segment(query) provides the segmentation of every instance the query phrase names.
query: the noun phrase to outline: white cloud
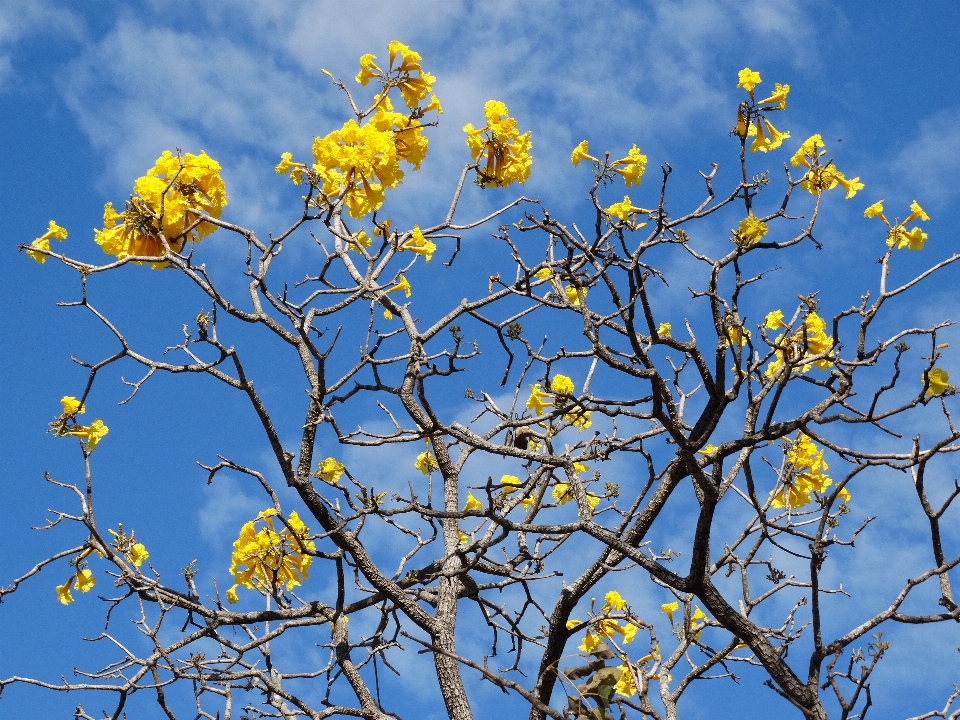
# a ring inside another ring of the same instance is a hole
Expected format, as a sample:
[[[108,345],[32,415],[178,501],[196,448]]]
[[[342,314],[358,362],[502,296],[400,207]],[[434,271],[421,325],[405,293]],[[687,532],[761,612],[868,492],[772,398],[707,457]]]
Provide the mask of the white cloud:
[[[907,188],[926,206],[941,207],[960,196],[956,179],[960,173],[960,108],[950,108],[939,112],[920,121],[916,136],[907,142],[891,163],[885,175],[900,178],[902,187]]]
[[[82,23],[74,12],[60,8],[47,0],[6,0],[0,7],[0,91],[7,89],[14,83],[16,76],[14,56],[20,42],[41,34],[55,39],[58,44],[67,39],[79,39],[83,34]]]

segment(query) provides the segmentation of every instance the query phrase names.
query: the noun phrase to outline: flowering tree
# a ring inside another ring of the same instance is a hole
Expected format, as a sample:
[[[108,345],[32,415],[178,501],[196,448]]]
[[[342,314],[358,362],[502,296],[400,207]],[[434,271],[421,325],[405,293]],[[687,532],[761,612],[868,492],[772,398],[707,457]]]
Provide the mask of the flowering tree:
[[[449,718],[473,718],[471,681],[484,679],[529,708],[529,718],[680,717],[692,683],[760,678],[804,718],[863,717],[871,707],[871,676],[888,647],[884,626],[960,621],[949,578],[960,557],[943,525],[960,488],[942,483],[933,463],[960,448],[949,407],[954,388],[940,366],[942,323],[881,334],[877,322],[925,279],[960,259],[953,254],[906,278],[897,273],[901,250],[923,250],[927,216],[915,201],[903,220],[888,220],[881,200],[864,211],[878,232],[879,283],[852,308],[824,308],[813,286],[790,309],[764,306],[764,266],[815,238],[822,197],[839,187],[850,200],[864,185],[839,171],[819,134],[801,143],[778,181],[751,165],[790,139],[769,118],[787,107],[788,84],[758,100],[759,73],[744,68],[730,144],[739,150],[740,180],[716,190],[717,165],[703,177],[703,195],[677,215],[666,211],[671,168],[664,163],[651,202],[603,202],[608,186],[639,187],[648,161],[638,148],[592,156],[586,139],[570,155],[589,190],[588,232],[520,196],[486,217],[461,220],[456,213],[468,178],[484,189],[523,183],[531,171],[531,140],[499,101],[485,103],[483,127],[465,126],[469,155],[444,218],[405,228],[387,217],[387,193],[426,158],[429,129],[442,111],[417,52],[392,41],[386,64],[364,54],[356,82],[378,88],[366,106],[338,79],[354,117],[313,143],[313,162],[284,152],[275,170],[304,190],[302,205],[290,227],[266,239],[224,218],[227,196],[218,163],[203,153],[165,152],[135,185],[121,212],[108,203],[95,241],[112,260],[101,265],[82,262],[50,246],[68,236],[56,223],[23,250],[38,263],[55,260],[78,272],[83,307],[100,321],[120,347],[89,367],[87,386],[64,398],[50,432],[79,439],[85,481],[48,480],[75,496],[78,508],[58,512],[46,528],[74,523],[71,546],[24,569],[0,598],[48,567],[61,574],[55,597],[65,605],[103,587],[109,626],[99,641],[116,647],[116,662],[63,682],[21,677],[0,679],[0,691],[24,684],[110,698],[113,718],[144,697],[170,717],[399,717],[404,703],[379,689],[402,650],[429,653]],[[275,469],[251,467],[225,457],[203,465],[209,482],[232,472],[260,487],[265,508],[238,529],[230,562],[203,588],[193,563],[178,577],[161,577],[149,560],[162,550],[122,526],[104,529],[93,508],[97,445],[110,439],[103,419],[84,424],[98,371],[121,360],[141,366],[131,397],[156,373],[201,374],[244,395],[273,453]],[[858,498],[886,468],[908,473],[929,526],[930,557],[903,586],[890,587],[882,610],[857,615],[830,601],[844,589],[824,576],[837,555],[854,556],[857,536],[885,518],[850,519]],[[174,272],[205,295],[207,304],[162,358],[138,350],[93,303],[97,275],[141,264]],[[496,223],[505,258],[477,296],[443,306],[416,277],[460,271],[456,261],[464,233]],[[302,368],[306,391],[273,406],[262,398],[243,352],[231,338],[230,317],[279,342]],[[245,249],[246,294],[233,298],[203,261],[201,241],[215,231],[234,234]],[[675,255],[693,262],[689,317],[668,317],[657,305]],[[323,259],[289,283],[272,269],[288,244],[315,241]],[[410,464],[376,476],[352,471],[345,453],[409,450]],[[738,218],[722,254],[707,255],[694,230],[712,216]],[[126,609],[149,651],[133,652],[112,628]],[[281,647],[322,646],[325,659],[283,665]],[[277,422],[287,412],[298,416],[298,446],[285,445]],[[909,435],[917,418],[936,414],[934,438]],[[959,690],[933,715],[946,717]],[[278,471],[291,494],[268,480]]]

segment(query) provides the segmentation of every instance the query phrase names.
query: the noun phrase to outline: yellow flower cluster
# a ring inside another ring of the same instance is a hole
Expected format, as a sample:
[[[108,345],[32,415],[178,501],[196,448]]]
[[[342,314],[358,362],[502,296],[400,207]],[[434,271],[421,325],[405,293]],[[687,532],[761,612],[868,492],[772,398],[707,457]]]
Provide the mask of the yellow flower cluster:
[[[532,159],[530,155],[531,144],[529,131],[520,135],[518,130],[516,120],[510,117],[506,105],[500,101],[490,100],[484,106],[486,125],[479,129],[468,123],[462,129],[467,135],[467,143],[474,161],[480,161],[484,155],[486,159],[477,170],[477,184],[483,187],[495,186],[504,188],[514,182],[523,183],[529,176]]]
[[[839,185],[845,190],[845,199],[850,200],[857,192],[865,187],[859,181],[859,177],[848,179],[836,167],[831,160],[824,167],[820,163],[820,158],[826,155],[822,138],[818,133],[809,137],[790,159],[792,166],[806,166],[807,171],[800,183],[801,187],[816,196]]]
[[[623,645],[630,643],[634,638],[638,630],[637,626],[626,621],[622,625],[609,616],[612,611],[620,611],[625,610],[627,603],[617,591],[607,592],[604,598],[605,602],[601,608],[599,615],[590,619],[590,624],[583,641],[578,649],[584,652],[591,653],[607,639],[613,640],[616,635],[621,635]],[[568,630],[583,624],[583,621],[570,619],[566,624]]]
[[[648,158],[642,154],[637,146],[633,144],[626,157],[620,159],[605,167],[602,161],[589,154],[588,140],[584,140],[575,147],[571,154],[571,163],[576,167],[582,159],[594,162],[598,167],[598,171],[604,171],[608,169],[622,176],[627,187],[639,185],[643,176]]]
[[[382,71],[373,61],[375,56],[367,54],[360,58],[361,71],[355,79],[364,86],[372,79],[378,79],[384,87],[376,101],[376,110],[363,126],[351,118],[338,130],[314,139],[312,173],[319,179],[319,188],[324,200],[332,202],[341,197],[351,217],[360,218],[383,206],[385,189],[397,187],[405,176],[399,162],[406,162],[415,170],[419,169],[429,146],[420,119],[429,111],[443,112],[435,95],[428,104],[420,108],[420,102],[430,95],[435,77],[420,68],[420,55],[401,43],[393,41],[388,44],[389,64],[387,71]],[[307,169],[306,164],[293,161],[292,153],[284,153],[275,169],[278,174],[288,174],[295,184],[300,184]],[[394,87],[398,88],[411,113],[395,112],[387,93]]]
[[[699,607],[695,606],[694,612],[692,613],[687,630],[694,638],[698,638],[706,624],[706,615]],[[674,625],[674,613],[679,610],[679,604],[676,600],[661,605],[661,611],[666,614],[672,626]]]
[[[214,231],[216,226],[201,219],[205,215],[218,219],[227,202],[224,184],[220,176],[220,165],[201,151],[200,155],[187,154],[181,157],[165,150],[147,174],[134,182],[134,192],[126,203],[124,212],[116,213],[111,202],[104,206],[104,229],[95,231],[95,240],[107,254],[116,256],[120,260],[130,256],[152,258],[162,257],[165,243],[175,252],[181,252],[188,241],[197,242]],[[162,261],[150,264],[155,269],[166,266]]]
[[[771,505],[775,508],[800,508],[811,502],[814,493],[822,496],[833,481],[826,473],[828,466],[823,457],[823,450],[819,449],[811,439],[801,431],[794,441],[785,440],[785,463],[782,489],[771,493],[772,500]],[[839,496],[845,504],[851,497],[849,492],[844,488],[840,490]]]
[[[387,44],[389,59],[388,71],[384,72],[372,61],[377,57],[371,54],[366,54],[360,57],[360,71],[354,81],[365,87],[371,79],[379,80],[387,92],[392,87],[397,87],[408,107],[414,109],[430,94],[436,77],[424,71],[420,66],[421,56],[404,44],[394,40]],[[436,108],[428,106],[425,110],[436,109],[441,112],[436,96],[432,96],[430,104]],[[397,66],[393,65],[399,56],[400,62]]]
[[[738,72],[738,88],[743,88],[748,92],[750,100],[739,105],[737,122],[733,133],[744,141],[749,137],[755,137],[749,148],[751,152],[765,152],[778,148],[784,140],[790,137],[790,132],[779,132],[770,122],[765,113],[785,109],[790,86],[775,83],[774,92],[768,97],[756,102],[754,91],[755,87],[762,82],[759,73],[747,67]]]
[[[552,406],[561,407],[568,403],[575,390],[575,386],[572,380],[565,375],[556,374],[551,381],[550,392],[545,391],[539,383],[530,385],[531,393],[526,403],[526,407],[531,410],[538,416],[544,415],[547,408]],[[581,431],[590,427],[592,423],[589,411],[583,410],[579,405],[575,405],[569,413],[564,414],[564,420]]]
[[[914,199],[911,203],[911,211],[905,220],[892,225],[883,214],[883,199],[866,208],[864,212],[864,218],[876,217],[887,225],[888,229],[886,243],[888,247],[894,247],[900,249],[908,248],[913,251],[922,249],[928,237],[918,225],[907,231],[905,225],[916,220],[927,222],[930,218]]]
[[[504,474],[501,478],[500,482],[503,489],[502,497],[504,498],[508,495],[521,489],[523,485],[522,481],[516,476]],[[531,497],[525,497],[520,500],[520,504],[524,510],[529,511],[534,504],[535,500]]]
[[[234,585],[226,591],[227,600],[232,604],[238,601],[236,589],[241,586],[269,594],[282,585],[289,591],[307,579],[312,557],[309,553],[315,550],[315,544],[308,539],[310,533],[295,511],[290,513],[288,520],[290,528],[283,524],[278,531],[273,523],[277,512],[273,507],[260,512],[255,519],[244,524],[233,546],[229,571],[233,577]],[[259,530],[255,528],[258,522],[264,523]]]
[[[65,605],[74,602],[71,592],[71,587],[85,593],[95,586],[96,579],[92,572],[86,565],[85,559],[94,553],[102,557],[101,551],[89,545],[69,563],[77,569],[62,585],[55,586],[55,591],[58,601]],[[137,543],[133,532],[129,536],[124,533],[121,523],[116,531],[108,529],[109,533],[114,536],[113,549],[122,555],[137,568],[150,556],[143,543]]]
[[[50,429],[57,437],[72,436],[80,438],[83,442],[87,451],[91,451],[95,449],[102,438],[110,431],[99,417],[87,426],[79,424],[76,419],[77,415],[85,413],[85,408],[75,397],[65,396],[60,400],[64,412],[49,424]]]
[[[50,252],[50,240],[54,238],[59,241],[63,241],[67,238],[68,234],[67,230],[57,225],[54,220],[50,220],[48,224],[48,229],[46,233],[32,241],[30,247],[35,249],[27,249],[27,255],[41,265],[47,260],[47,255],[42,252],[37,252],[37,250]]]
[[[574,495],[568,483],[556,483],[552,491],[552,497],[558,501],[558,505],[561,506],[574,499]],[[588,492],[586,495],[587,501],[592,511],[596,508],[602,499],[598,496]],[[574,472],[578,475],[588,471],[589,467],[582,463],[574,462]]]
[[[801,328],[792,335],[781,334],[775,339],[776,354],[765,370],[765,376],[774,377],[786,362],[796,371],[807,372],[812,365],[823,371],[833,365],[833,361],[827,356],[807,363],[809,358],[828,353],[833,346],[832,338],[825,333],[826,323],[815,311],[809,311],[804,319]],[[788,327],[783,321],[783,315],[780,309],[767,314],[765,321],[766,328],[774,330]]]

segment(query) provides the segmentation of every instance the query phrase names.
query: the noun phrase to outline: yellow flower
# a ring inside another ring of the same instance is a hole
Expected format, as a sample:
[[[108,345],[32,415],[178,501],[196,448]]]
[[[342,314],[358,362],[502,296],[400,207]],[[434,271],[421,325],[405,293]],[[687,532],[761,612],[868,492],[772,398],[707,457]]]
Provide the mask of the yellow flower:
[[[546,408],[552,405],[555,399],[553,395],[544,391],[539,383],[530,385],[531,393],[526,403],[526,407],[534,411],[537,416],[543,415]]]
[[[758,151],[765,152],[778,148],[782,144],[783,140],[790,137],[790,133],[777,131],[766,117],[761,117],[757,127],[757,133],[754,141],[749,148],[752,153]]]
[[[60,401],[63,408],[63,418],[71,417],[77,414],[85,414],[85,407],[82,406],[79,400],[72,396],[64,396]]]
[[[739,223],[738,229],[732,231],[733,235],[731,239],[741,247],[750,247],[756,244],[768,231],[768,227],[766,223],[751,215],[749,215]]]
[[[144,561],[149,557],[149,553],[142,543],[135,543],[130,549],[128,555],[130,562],[135,566],[139,568]]]
[[[622,176],[627,187],[640,185],[647,161],[647,156],[641,154],[635,143],[628,152],[627,156],[614,162],[611,169]]]
[[[463,130],[467,135],[467,143],[473,160],[478,161],[485,155],[485,160],[477,170],[477,183],[482,187],[496,186],[505,187],[514,182],[523,183],[529,176],[532,159],[529,152],[532,145],[529,132],[520,135],[515,119],[509,117],[507,107],[501,101],[489,100],[484,107],[486,123],[485,127],[478,129],[471,124],[464,125]]]
[[[231,604],[236,604],[239,600],[236,590],[238,586],[234,585],[226,591],[226,595],[227,601]]]
[[[372,61],[377,57],[369,53],[361,56],[359,61],[361,69],[355,79],[356,82],[363,86],[367,85],[370,79],[382,76],[382,70]]]
[[[232,603],[237,601],[235,588],[240,586],[270,594],[282,585],[289,591],[307,579],[315,544],[308,539],[310,533],[295,511],[290,513],[288,520],[290,528],[281,523],[278,529],[275,519],[277,512],[273,507],[260,512],[255,519],[244,524],[233,546],[229,571],[234,578],[233,595],[228,591],[227,600]],[[263,523],[257,530],[256,523]]]
[[[782,311],[778,309],[769,313],[765,316],[765,327],[768,329],[777,329],[787,327],[783,321],[783,315]]]
[[[924,372],[921,379],[923,383],[927,388],[925,393],[926,397],[939,396],[956,388],[952,385],[948,384],[949,376],[947,372],[941,368],[935,367],[928,372]]]
[[[618,592],[614,591],[610,591],[604,595],[604,605],[602,609],[610,609],[619,611],[625,609],[627,604],[626,602]]]
[[[889,226],[889,223],[883,213],[883,199],[866,208],[864,212],[864,217],[867,218],[877,217]]]
[[[473,496],[472,493],[468,493],[467,501],[463,509],[464,512],[472,511],[477,510],[482,510],[483,506],[478,499]]]
[[[633,672],[630,666],[625,664],[617,667],[616,669],[621,670],[621,674],[618,680],[614,686],[614,691],[618,694],[627,697],[631,697],[636,694],[637,690],[634,677]]]
[[[583,410],[578,404],[570,413],[564,415],[564,420],[568,422],[575,427],[581,432],[585,429],[588,429],[592,424],[591,415],[590,411]]]
[[[57,598],[62,604],[66,605],[73,602],[73,598],[70,592],[70,588],[74,581],[74,576],[72,576],[62,585],[56,586],[55,590]]]
[[[81,438],[83,440],[88,451],[94,450],[99,442],[109,431],[108,427],[98,418],[93,421],[89,426],[77,425],[70,427],[63,425],[63,419],[56,421],[59,424],[56,430],[57,436],[73,436]]]
[[[458,529],[458,540],[459,544],[470,544],[470,538],[467,534],[463,532]]]
[[[544,267],[537,271],[534,275],[537,279],[547,279],[551,278],[553,274],[551,269],[548,267]]]
[[[930,218],[923,210],[915,200],[911,202],[911,213],[903,222],[903,226],[915,220],[928,221]]]
[[[429,475],[434,471],[439,469],[439,466],[433,454],[427,450],[417,455],[414,465],[415,468],[425,475]]]
[[[588,154],[588,141],[584,140],[575,147],[571,154],[571,161],[574,166],[577,166],[581,160],[589,160],[595,162],[599,162],[598,159]]]
[[[815,134],[804,141],[794,155],[791,157],[790,161],[793,166],[803,165],[809,168],[811,167],[811,161],[817,159],[825,154],[824,145],[821,135]]]
[[[439,114],[443,114],[442,108],[436,95],[431,95],[431,99],[427,106],[422,109],[424,113],[435,110]]]
[[[400,245],[400,250],[408,250],[420,255],[424,256],[426,262],[429,263],[436,248],[436,244],[426,239],[418,225],[415,225],[411,234],[410,238]]]
[[[751,70],[747,67],[738,72],[738,83],[736,87],[745,89],[753,99],[755,85],[762,83],[761,82],[761,78],[759,73]]]
[[[587,294],[587,288],[579,288],[579,292],[576,286],[568,285],[563,287],[564,294],[569,304],[573,306],[579,306],[581,301],[580,294],[585,298]]]
[[[358,254],[362,254],[361,248],[364,249],[369,248],[372,243],[372,240],[363,229],[351,236],[351,242],[349,242],[349,250],[350,250]]]
[[[388,320],[392,320],[393,319],[393,315],[390,310],[385,308],[383,311],[383,315],[384,319]]]
[[[411,287],[405,276],[401,274],[398,283],[386,291],[389,293],[403,291],[407,298],[411,297]]]
[[[93,575],[92,571],[87,568],[79,569],[75,578],[74,588],[84,593],[88,592],[96,583],[96,579]]]
[[[31,243],[31,247],[40,250],[50,251],[50,239],[54,238],[61,242],[67,238],[68,234],[67,230],[57,225],[54,220],[50,220],[48,224],[48,229],[45,234],[35,239]],[[42,264],[47,260],[47,255],[27,248],[26,254],[38,263]]]
[[[657,331],[657,334],[661,337],[671,337],[672,326],[670,322],[664,322],[659,324]]]
[[[286,152],[281,155],[281,162],[274,167],[277,174],[288,174],[295,185],[300,185],[302,181],[302,176],[306,169],[306,164],[293,162],[292,153]]]
[[[572,380],[568,377],[561,374],[557,374],[552,378],[550,388],[554,393],[570,395],[574,394],[575,386]]]
[[[622,202],[613,204],[604,210],[610,218],[615,218],[624,222],[631,223],[631,217],[641,213],[648,213],[644,209],[634,206],[630,199],[626,194]],[[635,226],[635,229],[642,227],[647,223],[645,223]]]
[[[320,462],[317,469],[313,474],[314,477],[317,477],[330,484],[334,484],[338,483],[341,476],[345,472],[345,467],[333,457],[328,457]]]
[[[774,91],[769,97],[756,102],[759,105],[776,105],[766,110],[784,110],[786,106],[786,98],[790,89],[790,85],[782,85],[776,82]]]
[[[672,626],[674,620],[673,613],[679,610],[679,606],[678,602],[675,601],[667,603],[661,605],[661,610],[667,615],[669,620]]]

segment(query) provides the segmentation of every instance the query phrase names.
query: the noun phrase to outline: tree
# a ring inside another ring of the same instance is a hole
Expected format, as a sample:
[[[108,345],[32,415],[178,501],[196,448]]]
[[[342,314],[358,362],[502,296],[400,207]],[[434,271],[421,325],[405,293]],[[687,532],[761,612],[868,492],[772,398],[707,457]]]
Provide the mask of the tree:
[[[115,662],[61,683],[19,676],[0,680],[6,693],[21,684],[111,697],[113,718],[146,695],[169,717],[397,717],[396,702],[379,688],[404,651],[429,653],[449,718],[473,718],[468,681],[478,676],[527,705],[531,718],[679,717],[682,696],[697,681],[759,677],[804,718],[863,717],[871,706],[870,677],[890,644],[881,634],[888,626],[960,621],[949,573],[960,561],[943,524],[960,487],[941,480],[938,461],[960,449],[949,406],[954,390],[939,363],[947,322],[883,333],[891,308],[920,292],[920,282],[960,259],[956,253],[902,278],[901,257],[925,246],[921,205],[890,222],[880,200],[863,213],[877,230],[878,284],[853,307],[823,309],[816,288],[801,288],[795,308],[769,308],[762,293],[769,266],[808,244],[840,257],[815,231],[824,196],[839,189],[852,199],[864,185],[840,171],[819,134],[802,141],[778,181],[752,165],[789,139],[769,119],[786,108],[787,84],[758,99],[759,72],[743,69],[730,146],[739,149],[739,180],[718,191],[718,164],[702,175],[703,193],[677,214],[667,211],[672,168],[664,162],[649,202],[604,202],[600,196],[641,185],[648,161],[638,147],[591,156],[587,140],[575,147],[570,160],[588,184],[592,226],[585,232],[521,195],[486,217],[461,221],[456,214],[469,178],[482,190],[525,181],[531,170],[531,140],[500,101],[485,104],[483,127],[464,126],[470,155],[442,221],[404,229],[387,217],[387,192],[421,166],[440,107],[418,53],[392,41],[386,63],[362,55],[357,83],[379,86],[368,107],[338,78],[354,117],[313,143],[312,163],[284,152],[275,170],[303,189],[299,218],[266,240],[224,218],[227,196],[218,163],[203,153],[165,152],[135,185],[121,212],[108,203],[96,241],[114,261],[91,265],[52,248],[68,234],[56,224],[22,250],[40,264],[55,259],[78,272],[82,307],[101,323],[118,348],[93,363],[83,391],[65,397],[50,432],[78,439],[86,477],[80,482],[46,478],[75,497],[78,508],[58,511],[44,529],[73,524],[71,545],[17,574],[0,598],[51,566],[66,579],[54,589],[61,604],[103,587],[108,627],[98,641],[116,647]],[[197,374],[241,393],[272,450],[274,468],[201,459],[209,483],[232,473],[260,486],[265,508],[238,529],[230,566],[203,588],[193,562],[177,577],[162,577],[149,561],[162,551],[128,528],[98,524],[93,502],[98,443],[111,441],[94,402],[97,373],[120,361],[140,366],[129,400],[156,374]],[[832,601],[846,591],[829,570],[879,518],[852,520],[858,498],[885,469],[908,474],[927,522],[931,555],[878,611],[858,614]],[[206,305],[161,357],[142,351],[93,302],[100,275],[143,264],[174,274],[204,295]],[[484,291],[444,308],[431,300],[430,281],[437,273],[477,274],[457,263],[462,238],[472,230],[508,220],[493,233],[505,256],[492,258]],[[271,379],[255,356],[270,341],[296,359],[306,391],[271,404],[258,389]],[[659,306],[677,256],[696,268],[685,318],[668,316]],[[200,242],[216,230],[241,242],[243,293]],[[377,474],[355,472],[343,455],[348,451],[410,458]],[[714,217],[736,218],[720,254],[710,255],[699,233]],[[310,237],[319,262],[283,264],[284,251]],[[126,611],[147,648],[140,653],[113,628]],[[322,661],[292,659],[283,649],[306,641],[325,650]],[[298,417],[295,446],[277,428]],[[259,339],[240,349],[249,328]]]

